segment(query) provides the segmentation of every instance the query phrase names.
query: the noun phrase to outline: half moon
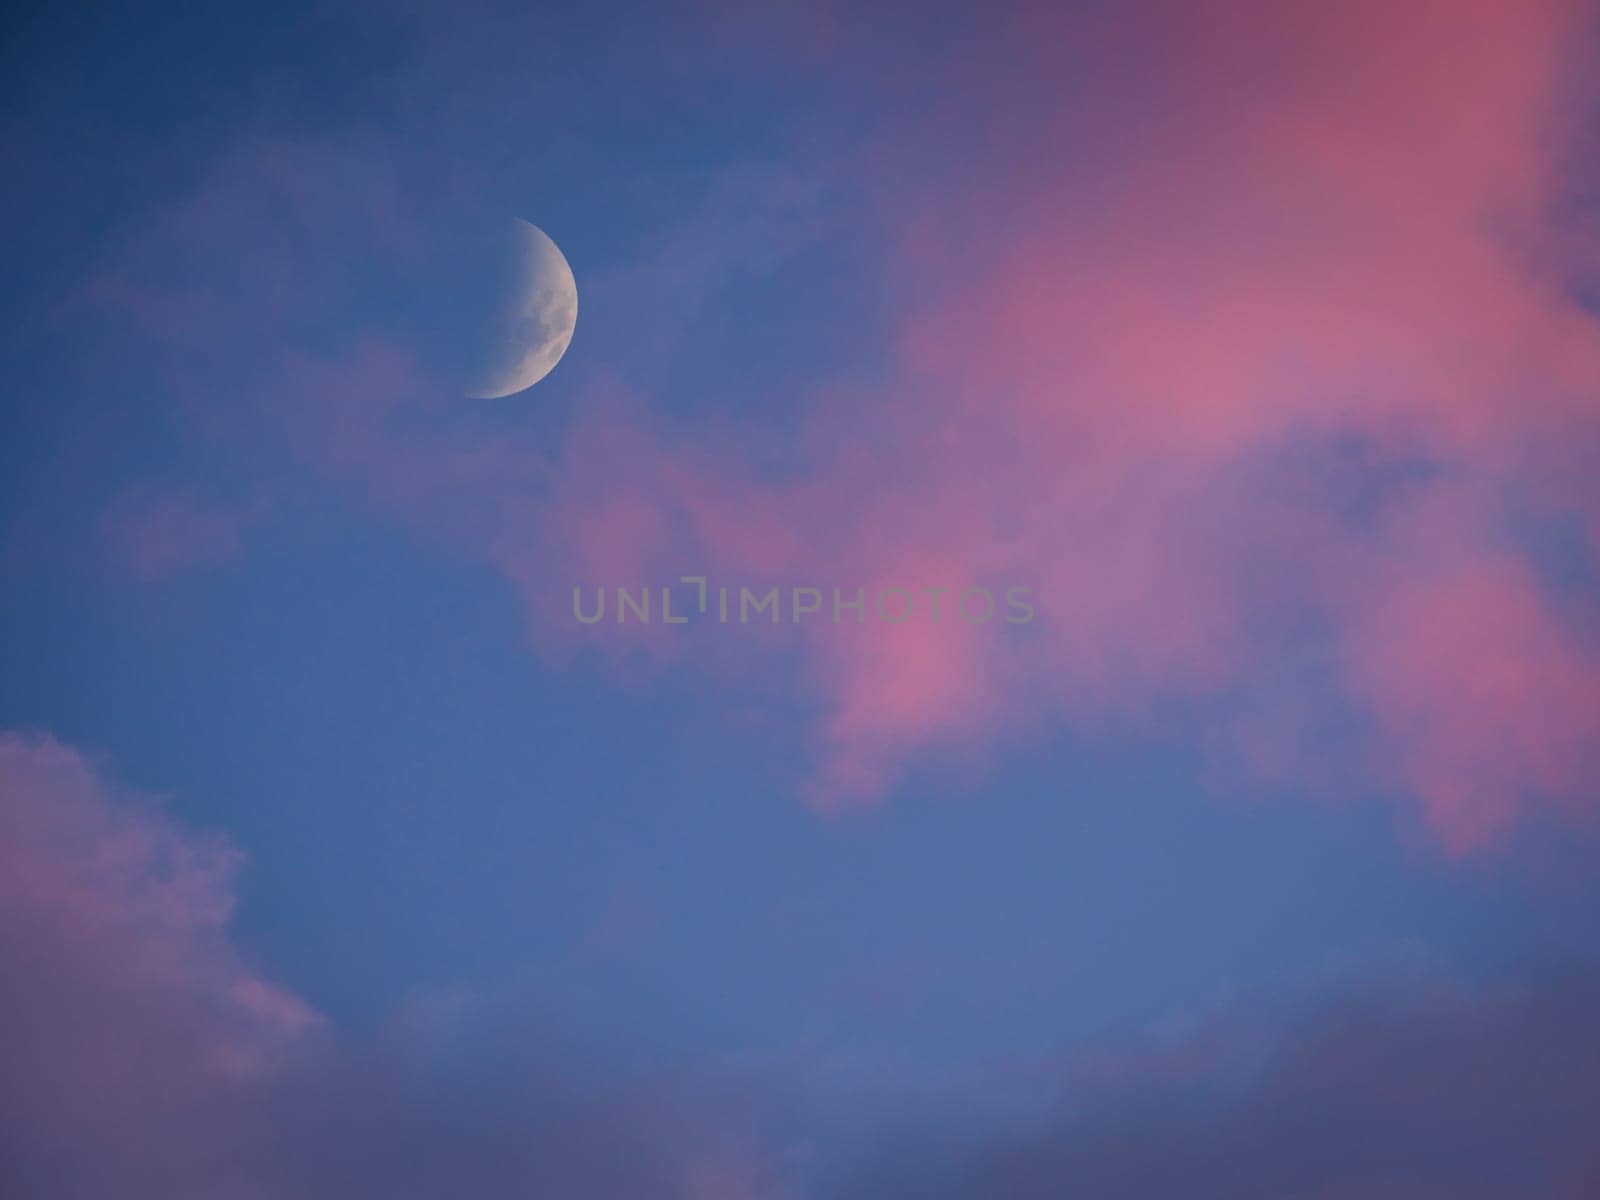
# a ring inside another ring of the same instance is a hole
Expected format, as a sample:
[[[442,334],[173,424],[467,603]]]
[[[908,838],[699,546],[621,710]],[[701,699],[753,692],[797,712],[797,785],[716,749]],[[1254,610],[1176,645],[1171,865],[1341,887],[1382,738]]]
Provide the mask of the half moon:
[[[512,232],[515,282],[507,299],[494,317],[491,343],[468,393],[476,399],[494,399],[517,393],[540,381],[555,367],[571,343],[577,316],[577,291],[573,271],[559,248],[541,229],[525,221],[516,220]]]

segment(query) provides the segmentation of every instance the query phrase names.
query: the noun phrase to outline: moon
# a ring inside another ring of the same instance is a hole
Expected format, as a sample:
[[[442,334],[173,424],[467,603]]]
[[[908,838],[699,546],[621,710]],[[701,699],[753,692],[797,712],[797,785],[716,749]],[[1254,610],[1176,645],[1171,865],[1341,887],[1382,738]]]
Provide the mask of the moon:
[[[477,399],[494,399],[520,392],[539,382],[551,372],[566,352],[574,333],[578,307],[577,287],[571,267],[559,248],[541,229],[524,220],[515,220],[510,234],[513,283],[491,317],[488,341],[468,387],[468,396]]]

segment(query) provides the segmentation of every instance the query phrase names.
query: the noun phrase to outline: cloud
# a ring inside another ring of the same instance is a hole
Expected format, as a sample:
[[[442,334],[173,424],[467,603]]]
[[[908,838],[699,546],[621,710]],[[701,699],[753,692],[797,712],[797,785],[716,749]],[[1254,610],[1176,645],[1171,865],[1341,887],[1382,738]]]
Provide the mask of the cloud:
[[[108,786],[80,755],[50,740],[0,736],[0,951],[8,967],[0,1004],[0,1185],[31,1200],[81,1196],[294,1198],[529,1194],[686,1200],[831,1200],[1012,1196],[1301,1198],[1498,1200],[1529,1196],[1581,1200],[1600,1182],[1593,1115],[1600,1110],[1600,975],[1590,962],[1557,964],[1470,986],[1412,975],[1385,983],[1322,989],[1298,1007],[1247,1005],[1124,1048],[1090,1047],[1022,1071],[997,1066],[955,1094],[917,1081],[915,1095],[876,1096],[868,1103],[851,1073],[840,1096],[805,1063],[746,1075],[663,1064],[630,1072],[508,1008],[453,989],[418,997],[391,1027],[366,1040],[335,1032],[304,1003],[248,966],[229,930],[238,853],[219,839],[199,837]],[[987,1107],[981,1097],[1010,1090],[1011,1101]],[[1038,1098],[1048,1079],[1060,1101]]]
[[[1024,651],[978,629],[877,631],[860,645],[830,629],[806,644],[823,703],[817,742],[820,797],[878,799],[907,767],[954,738],[981,742],[1020,728],[1151,720],[1176,703],[1232,710],[1292,652],[1327,661],[1309,708],[1354,714],[1364,775],[1416,797],[1424,821],[1452,849],[1481,847],[1529,814],[1573,815],[1591,806],[1600,733],[1600,644],[1592,617],[1592,553],[1578,543],[1552,571],[1526,530],[1593,524],[1598,500],[1574,460],[1590,462],[1600,414],[1600,332],[1572,286],[1582,243],[1564,217],[1582,102],[1574,52],[1591,32],[1588,9],[1573,4],[1349,5],[1314,11],[1246,0],[1202,6],[1135,4],[1108,11],[1011,4],[937,84],[930,112],[889,123],[866,179],[904,232],[889,271],[900,333],[894,374],[856,407],[817,403],[798,485],[718,470],[668,445],[581,468],[614,507],[645,502],[656,528],[634,573],[663,558],[869,586],[910,575],[931,586],[998,578],[1035,587],[1045,630]],[[557,501],[545,526],[585,544],[587,510]],[[930,79],[899,61],[889,93],[921,96]],[[635,479],[678,481],[644,501]]]
[[[228,935],[238,854],[222,840],[191,837],[152,809],[116,797],[81,756],[49,739],[0,734],[0,958],[7,966],[0,996],[0,1102],[0,1161],[18,1195],[41,1197],[116,1194],[135,1197],[203,1194],[228,1172],[228,1156],[251,1132],[244,1100],[320,1023],[313,1010],[248,967]]]
[[[110,1196],[175,1200],[486,1194],[584,1195],[606,1200],[649,1194],[685,1200],[776,1200],[776,1183],[739,1123],[700,1097],[683,1074],[626,1075],[520,1019],[409,1019],[370,1045],[338,1035],[306,1003],[250,967],[229,930],[240,854],[223,840],[189,833],[148,804],[117,793],[81,755],[47,738],[0,734],[0,1058],[0,1192],[33,1200]]]
[[[1296,1016],[1273,1023],[1240,1014],[1171,1042],[1094,1060],[1072,1075],[1068,1097],[1053,1115],[1014,1122],[1010,1128],[902,1128],[887,1136],[837,1194],[839,1200],[955,1200],[990,1196],[1138,1200],[1179,1195],[1204,1200],[1506,1200],[1528,1196],[1582,1200],[1600,1183],[1593,1116],[1599,1106],[1600,982],[1591,964],[1571,964],[1527,973],[1516,986],[1489,989],[1411,982],[1323,995]]]
[[[1313,8],[1234,0],[1199,6],[1152,1],[1106,8],[1012,3],[971,28],[942,12],[926,42],[888,54],[879,28],[833,11],[824,59],[803,50],[805,69],[873,98],[880,121],[842,149],[823,183],[734,169],[653,263],[608,267],[631,342],[671,342],[679,317],[660,297],[682,273],[695,312],[724,304],[723,275],[795,269],[821,230],[870,209],[887,238],[858,270],[879,300],[888,345],[872,375],[797,384],[798,422],[740,421],[728,402],[670,412],[647,383],[663,354],[634,356],[621,378],[583,369],[583,333],[563,373],[576,405],[510,429],[449,404],[407,342],[407,322],[362,324],[360,296],[405,290],[422,232],[450,206],[438,195],[403,197],[404,149],[329,133],[243,146],[219,162],[193,199],[133,238],[92,291],[157,332],[177,312],[169,348],[209,437],[221,428],[505,574],[524,596],[535,651],[557,657],[593,645],[630,670],[693,660],[741,706],[798,684],[812,703],[808,796],[824,808],[882,801],[915,767],[1068,726],[1235,747],[1236,774],[1401,794],[1444,847],[1482,850],[1528,819],[1592,820],[1600,710],[1594,450],[1600,443],[1600,337],[1583,302],[1597,259],[1578,204],[1590,8],[1559,0]],[[991,626],[815,626],[732,641],[656,627],[580,626],[570,618],[571,587],[665,584],[688,572],[749,586],[1033,588],[1039,620],[1023,634]],[[228,281],[257,264],[272,285],[240,298]],[[843,191],[860,196],[844,216],[818,198]]]

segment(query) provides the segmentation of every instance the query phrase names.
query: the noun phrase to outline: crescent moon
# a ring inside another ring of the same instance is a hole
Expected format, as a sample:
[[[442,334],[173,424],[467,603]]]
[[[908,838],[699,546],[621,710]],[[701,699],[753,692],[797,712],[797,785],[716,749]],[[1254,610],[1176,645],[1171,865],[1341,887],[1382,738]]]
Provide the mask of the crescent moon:
[[[517,279],[510,298],[497,316],[494,343],[468,395],[476,399],[495,399],[523,391],[545,378],[561,359],[570,344],[576,324],[578,301],[576,283],[571,267],[559,248],[539,227],[518,219],[512,229]]]

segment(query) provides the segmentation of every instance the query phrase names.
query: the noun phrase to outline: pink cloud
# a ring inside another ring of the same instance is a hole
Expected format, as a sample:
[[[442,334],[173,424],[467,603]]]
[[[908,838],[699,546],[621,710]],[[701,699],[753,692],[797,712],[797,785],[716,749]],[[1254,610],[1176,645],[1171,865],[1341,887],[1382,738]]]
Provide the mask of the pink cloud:
[[[1045,630],[1023,654],[989,629],[909,627],[810,638],[812,677],[827,700],[819,731],[818,798],[885,794],[904,763],[955,737],[1062,719],[1138,718],[1170,699],[1250,688],[1297,628],[1333,647],[1337,687],[1364,712],[1374,768],[1417,796],[1429,825],[1453,848],[1481,845],[1544,796],[1572,809],[1593,791],[1600,683],[1595,632],[1501,527],[1502,498],[1524,496],[1542,520],[1595,520],[1592,491],[1540,475],[1564,438],[1594,435],[1600,344],[1593,318],[1565,291],[1566,231],[1551,222],[1577,109],[1572,54],[1582,35],[1582,9],[1564,2],[1300,8],[1249,1],[1206,6],[1138,5],[1091,17],[1054,7],[1014,5],[992,35],[1010,55],[1002,77],[983,53],[955,69],[931,122],[1008,130],[974,145],[952,140],[933,169],[911,174],[897,147],[927,132],[903,121],[886,133],[879,193],[907,230],[898,272],[905,295],[899,379],[864,414],[818,411],[809,482],[779,486],[640,446],[608,485],[611,511],[640,495],[629,479],[655,479],[647,567],[670,545],[679,558],[842,581],[958,582],[978,576],[1034,585]],[[545,520],[581,545],[602,546],[594,509],[556,505]],[[1345,446],[1363,447],[1364,464],[1339,476],[1316,464]],[[887,428],[870,463],[856,449]],[[1074,86],[1039,87],[1058,68]]]
[[[549,1031],[489,1020],[475,996],[456,990],[423,992],[401,1007],[384,1045],[359,1047],[342,1040],[305,1003],[252,968],[236,946],[231,926],[240,853],[222,838],[196,835],[107,783],[82,755],[48,738],[0,733],[0,1028],[0,1187],[9,1196],[217,1197],[221,1200],[362,1195],[520,1194],[631,1197],[649,1192],[717,1200],[775,1198],[760,1145],[732,1139],[738,1123],[690,1089],[641,1078],[610,1080],[596,1063],[574,1064]]]
[[[82,756],[52,741],[0,734],[0,957],[7,963],[8,981],[0,1007],[0,1105],[8,1115],[9,1170],[35,1172],[40,1195],[45,1178],[74,1181],[79,1194],[189,1194],[247,1130],[239,1104],[242,1091],[264,1080],[320,1022],[306,1004],[265,980],[239,956],[228,935],[238,854],[222,840],[192,837],[151,810],[115,797]]]
[[[1412,795],[1426,823],[1450,847],[1481,846],[1528,814],[1588,808],[1600,652],[1589,585],[1560,584],[1509,531],[1515,522],[1600,528],[1591,475],[1600,390],[1600,337],[1572,287],[1600,259],[1570,218],[1587,7],[1562,0],[1304,6],[1237,0],[1199,6],[1153,0],[1108,8],[1012,3],[969,31],[974,43],[950,60],[855,53],[879,35],[841,8],[829,9],[828,57],[805,62],[859,84],[858,60],[895,64],[870,84],[890,115],[837,170],[895,229],[882,282],[891,348],[872,386],[841,381],[813,396],[798,436],[665,417],[613,379],[598,386],[564,439],[455,423],[413,358],[378,336],[313,355],[281,350],[343,287],[356,240],[375,256],[404,254],[413,220],[383,169],[341,191],[305,187],[332,151],[276,146],[230,158],[197,200],[107,283],[157,259],[169,292],[230,299],[204,269],[199,287],[171,277],[245,213],[273,253],[276,283],[232,316],[261,329],[259,393],[240,426],[266,419],[292,455],[369,504],[502,571],[523,595],[536,652],[560,656],[583,644],[649,669],[693,659],[746,693],[799,684],[817,702],[809,796],[826,808],[881,799],[916,764],[1069,725],[1146,730],[1177,712],[1213,744],[1247,747],[1243,761],[1280,776],[1317,762],[1317,748],[1275,743],[1312,734],[1324,709],[1354,709],[1353,777]],[[1033,588],[1035,626],[786,626],[735,640],[641,625],[578,626],[570,612],[572,586],[662,586],[686,573],[752,586]],[[671,282],[685,253],[722,271],[770,228],[741,201],[733,255],[704,253],[719,223],[692,221],[651,279]],[[777,194],[773,239],[788,253],[819,229],[805,185],[764,189],[744,181],[735,196]],[[1290,655],[1319,662],[1299,694],[1278,701]],[[349,238],[365,208],[389,214],[376,231]],[[718,280],[695,275],[691,300],[712,304]],[[257,312],[285,291],[317,303]],[[271,219],[278,191],[297,221]]]
[[[1516,819],[1521,803],[1542,802],[1592,823],[1592,782],[1600,776],[1600,654],[1573,612],[1564,612],[1525,560],[1476,532],[1471,512],[1438,498],[1422,511],[1411,513],[1357,589],[1347,631],[1352,685],[1373,706],[1388,753],[1404,781],[1423,798],[1428,822],[1449,845],[1461,851],[1483,845]]]

